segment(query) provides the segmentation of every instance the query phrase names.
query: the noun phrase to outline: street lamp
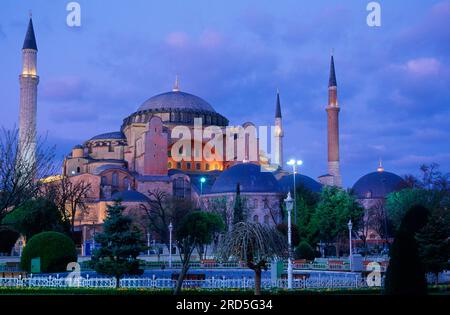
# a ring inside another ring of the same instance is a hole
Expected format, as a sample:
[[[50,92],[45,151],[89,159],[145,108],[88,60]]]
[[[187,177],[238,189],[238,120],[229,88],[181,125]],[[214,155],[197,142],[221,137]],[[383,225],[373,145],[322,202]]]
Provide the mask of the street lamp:
[[[292,261],[292,240],[291,219],[291,214],[293,206],[293,200],[291,197],[290,192],[288,192],[287,198],[284,200],[285,202],[288,214],[288,271],[287,269],[288,275],[288,289],[292,289],[292,280],[293,276]]]
[[[172,236],[173,226],[172,222],[170,222],[169,227],[169,248],[169,268],[173,267],[172,266]]]
[[[352,271],[352,262],[353,258],[352,243],[352,229],[353,225],[351,219],[350,219],[347,225],[349,230],[349,253],[350,267],[350,271]]]
[[[206,181],[206,178],[205,177],[201,177],[200,180],[201,194],[202,196],[203,192],[203,185]]]
[[[295,224],[297,224],[297,220],[296,201],[296,180],[295,176],[297,171],[297,166],[301,166],[303,163],[303,161],[302,160],[298,160],[292,159],[287,162],[287,165],[292,166],[293,170],[293,175],[294,193],[294,220]]]

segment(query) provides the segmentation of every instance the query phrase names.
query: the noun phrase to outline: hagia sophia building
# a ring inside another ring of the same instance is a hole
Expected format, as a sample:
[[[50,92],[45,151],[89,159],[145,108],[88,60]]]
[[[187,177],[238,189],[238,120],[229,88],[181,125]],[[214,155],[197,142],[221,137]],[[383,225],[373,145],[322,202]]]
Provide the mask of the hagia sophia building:
[[[151,192],[160,191],[174,198],[189,198],[203,211],[212,211],[219,206],[226,210],[228,223],[232,221],[233,208],[238,188],[241,196],[245,198],[249,221],[275,225],[282,221],[282,205],[288,191],[293,189],[294,179],[283,157],[283,138],[282,109],[279,92],[276,97],[274,121],[275,133],[275,149],[270,160],[259,146],[259,138],[255,138],[258,148],[257,159],[249,159],[249,138],[255,135],[246,135],[244,159],[234,156],[231,160],[207,159],[196,151],[205,149],[209,140],[201,137],[200,143],[194,139],[186,146],[177,147],[176,151],[182,155],[188,146],[197,158],[191,157],[180,161],[173,156],[174,146],[179,145],[179,140],[171,137],[173,130],[181,125],[195,133],[194,121],[201,118],[203,133],[210,125],[224,131],[229,125],[229,121],[204,99],[181,90],[178,78],[171,90],[151,97],[138,106],[136,111],[124,118],[117,131],[110,131],[94,136],[83,143],[75,145],[63,161],[62,176],[66,176],[75,181],[84,181],[91,184],[87,211],[79,211],[74,223],[81,239],[79,245],[91,241],[95,232],[100,231],[108,205],[119,199],[127,209],[138,209],[141,204],[150,202]],[[295,185],[305,187],[317,193],[326,185],[342,186],[342,181],[339,160],[339,110],[334,57],[331,55],[330,74],[328,88],[327,124],[328,164],[327,174],[320,176],[317,180],[302,174],[295,174]],[[30,129],[35,136],[36,130],[37,92],[39,78],[36,65],[38,50],[31,16],[23,47],[23,67],[20,77],[20,102],[19,135]],[[405,183],[399,175],[385,171],[380,164],[377,170],[362,177],[353,185],[352,189],[359,201],[368,209],[376,202],[384,199],[387,194],[405,187]],[[236,149],[236,142],[223,141],[223,150]],[[380,238],[375,232],[368,238]],[[254,124],[244,123],[243,129]]]

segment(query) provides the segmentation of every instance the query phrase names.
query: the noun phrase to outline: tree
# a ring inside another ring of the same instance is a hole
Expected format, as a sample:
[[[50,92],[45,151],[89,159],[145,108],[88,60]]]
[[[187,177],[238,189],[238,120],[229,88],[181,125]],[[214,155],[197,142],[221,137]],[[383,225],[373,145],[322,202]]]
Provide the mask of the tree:
[[[439,273],[445,270],[449,267],[450,251],[450,242],[449,238],[450,232],[450,212],[446,209],[439,208],[432,212],[429,220],[422,230],[415,236],[419,246],[419,255],[425,266],[426,271],[434,274],[436,283],[437,284]]]
[[[296,196],[297,225],[300,239],[305,239],[311,244],[315,243],[320,240],[314,239],[314,235],[311,234],[311,221],[314,213],[318,204],[320,195],[312,191],[303,185],[297,185]]]
[[[91,191],[91,184],[83,180],[79,180],[75,178],[70,178],[64,175],[63,177],[45,184],[42,189],[44,197],[53,200],[58,208],[64,221],[68,223],[70,227],[70,231],[72,235],[74,234],[75,220],[78,211],[86,211],[88,198]]]
[[[298,226],[294,224],[291,224],[291,229],[292,235],[291,233],[292,239],[292,246],[295,247],[300,243],[300,238],[298,228]],[[276,227],[279,232],[287,238],[288,234],[288,227],[287,223],[281,223],[276,226]]]
[[[67,227],[62,220],[61,216],[55,204],[50,200],[43,198],[37,198],[25,202],[20,207],[9,213],[3,219],[2,224],[8,226],[29,239],[36,234],[47,231],[67,232]]]
[[[19,233],[12,229],[7,227],[0,227],[0,255],[5,254],[9,255],[10,254],[13,247],[20,235]]]
[[[135,274],[139,275],[143,272],[140,268],[137,256],[147,248],[142,240],[140,230],[136,227],[132,225],[132,220],[130,217],[123,215],[124,208],[119,201],[115,201],[114,205],[108,205],[107,210],[107,216],[104,221],[102,233],[96,234],[95,242],[101,246],[94,251],[91,261],[91,266],[99,273],[116,277],[116,287],[119,287],[121,278],[125,275]]]
[[[77,262],[77,254],[75,245],[71,238],[64,234],[57,232],[43,232],[33,236],[33,237],[29,239],[22,253],[21,262],[20,262],[22,270],[31,271],[31,259],[36,258],[40,258],[41,272],[45,273],[64,272],[67,270],[67,265],[72,262]]]
[[[171,222],[176,229],[178,227],[185,216],[194,211],[194,205],[191,200],[175,198],[170,196],[165,192],[158,189],[152,191],[148,191],[149,201],[141,204],[140,207],[145,214],[149,225],[149,230],[154,231],[159,237],[162,243],[166,244],[169,249],[169,225]]]
[[[387,197],[385,206],[387,210],[388,219],[392,226],[395,232],[399,228],[403,218],[408,210],[415,206],[422,206],[428,209],[435,209],[441,206],[443,202],[445,202],[444,196],[442,192],[435,190],[430,190],[414,188],[407,188],[400,191],[390,193]]]
[[[176,242],[179,249],[180,257],[182,263],[182,267],[174,292],[175,296],[181,292],[182,284],[189,268],[190,261],[193,250],[200,245],[211,243],[213,239],[214,234],[220,232],[224,229],[224,223],[218,214],[199,211],[194,211],[183,218],[180,224],[176,230]]]
[[[349,220],[352,220],[355,232],[359,229],[359,225],[363,216],[364,211],[360,204],[348,192],[333,186],[324,188],[320,195],[320,200],[317,205],[316,210],[311,219],[311,233],[318,239],[327,243],[335,242],[336,251],[336,255],[339,256],[339,247],[341,240],[346,238],[348,234],[348,229],[347,224]]]
[[[426,225],[429,212],[424,206],[413,206],[405,215],[402,221],[393,243],[390,253],[390,259],[388,268],[386,273],[385,284],[385,293],[390,295],[407,294],[426,294],[427,288],[427,284],[425,276],[425,268],[419,256],[419,251],[418,244],[416,240],[416,234]]]
[[[17,129],[9,130],[2,128],[0,131],[0,223],[9,211],[13,211],[26,201],[38,196],[41,187],[43,183],[40,179],[55,174],[56,172],[54,161],[54,148],[48,148],[45,144],[45,139],[38,138],[36,144],[31,136],[25,137],[23,143],[19,145],[19,133]],[[35,147],[35,158],[32,164],[26,158],[26,152],[20,150],[19,147]]]
[[[246,216],[247,218],[246,212],[244,208],[244,204],[240,193],[240,185],[241,184],[237,183],[236,188],[236,193],[234,205],[233,210],[233,224],[240,222],[246,221]]]
[[[295,249],[294,254],[296,259],[305,259],[309,261],[310,261],[314,260],[315,256],[315,252],[311,245],[305,241],[302,241]]]
[[[235,225],[230,233],[226,234],[219,244],[217,255],[222,260],[236,259],[240,261],[245,261],[248,267],[254,271],[255,275],[255,295],[261,295],[261,276],[262,270],[267,270],[267,262],[276,257],[283,257],[287,256],[287,241],[285,237],[273,227],[257,223],[241,222]]]

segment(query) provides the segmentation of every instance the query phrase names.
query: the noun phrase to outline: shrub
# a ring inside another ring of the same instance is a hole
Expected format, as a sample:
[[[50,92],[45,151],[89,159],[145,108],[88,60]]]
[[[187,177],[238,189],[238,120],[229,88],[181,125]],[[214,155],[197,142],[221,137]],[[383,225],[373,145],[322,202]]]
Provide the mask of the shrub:
[[[313,248],[305,241],[302,241],[296,248],[294,253],[295,257],[295,259],[299,259],[314,260],[315,256],[315,252]]]
[[[75,245],[69,237],[59,232],[43,232],[38,234],[37,234],[30,239],[24,248],[21,259],[21,268],[26,271],[30,272],[31,266],[31,259],[40,257],[41,267],[41,272],[46,273],[57,272],[61,272],[65,271],[68,263],[77,261],[77,254]]]

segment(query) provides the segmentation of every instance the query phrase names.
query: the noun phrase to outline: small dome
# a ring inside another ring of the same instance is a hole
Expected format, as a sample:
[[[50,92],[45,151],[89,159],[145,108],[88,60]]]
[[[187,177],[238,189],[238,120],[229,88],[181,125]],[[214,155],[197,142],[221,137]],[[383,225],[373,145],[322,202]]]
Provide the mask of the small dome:
[[[145,202],[149,201],[149,198],[145,195],[139,192],[129,189],[131,190],[127,190],[114,193],[111,197],[112,200],[117,200],[119,199],[124,202]]]
[[[313,192],[320,192],[322,189],[322,184],[313,179],[312,178],[305,175],[300,174],[296,174],[295,176],[295,180],[296,188],[298,188],[302,186],[306,188]],[[294,185],[293,180],[293,174],[289,174],[282,177],[278,180],[279,186],[280,184],[280,189],[284,192],[292,191]]]
[[[201,98],[191,94],[179,91],[172,91],[166,93],[160,94],[152,97],[146,101],[139,107],[138,111],[155,110],[188,110],[198,112],[211,112],[215,113],[215,111],[211,105],[207,102]]]
[[[261,171],[261,167],[257,165],[249,163],[241,163],[243,164],[238,164],[224,171],[216,180],[211,189],[211,193],[219,193],[236,192],[236,187],[239,182],[241,192],[279,192],[280,190],[277,180],[271,172],[265,172]]]
[[[120,132],[111,132],[98,135],[90,139],[90,141],[95,140],[125,140],[126,138],[124,134],[125,133],[118,131]]]
[[[360,178],[353,186],[353,190],[357,197],[361,199],[372,199],[385,198],[387,194],[396,191],[400,190],[407,187],[406,182],[399,176],[393,173],[385,171],[377,171],[368,174]]]
[[[74,150],[77,149],[83,149],[83,146],[79,145],[75,145],[73,148]]]

